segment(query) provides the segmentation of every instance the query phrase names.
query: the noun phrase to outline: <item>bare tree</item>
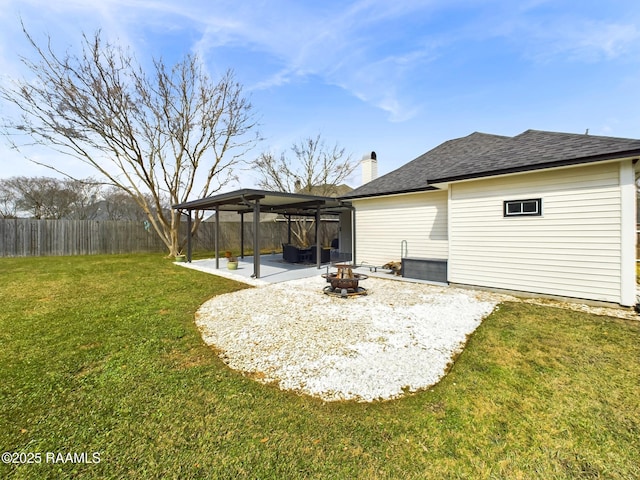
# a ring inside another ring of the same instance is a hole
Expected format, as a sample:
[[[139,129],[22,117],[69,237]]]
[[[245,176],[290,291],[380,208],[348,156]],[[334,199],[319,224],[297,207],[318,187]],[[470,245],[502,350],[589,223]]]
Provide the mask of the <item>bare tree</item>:
[[[91,179],[79,180],[44,177],[32,177],[19,176],[1,180],[0,185],[0,200],[7,215],[3,211],[3,216],[16,216],[20,214],[27,214],[34,218],[41,219],[59,219],[63,218],[82,219],[89,219],[89,212],[99,193],[100,186]]]
[[[61,56],[53,51],[50,40],[46,48],[39,46],[23,26],[23,30],[36,55],[36,60],[21,59],[35,77],[34,81],[16,80],[10,87],[0,87],[0,97],[18,107],[22,118],[5,120],[3,132],[17,150],[27,146],[15,143],[16,134],[26,134],[35,144],[50,146],[91,166],[109,183],[131,196],[145,213],[149,221],[166,245],[170,256],[178,254],[187,239],[179,237],[180,213],[163,208],[163,200],[175,205],[189,200],[192,196],[205,197],[217,191],[233,179],[233,167],[244,153],[255,145],[258,137],[250,134],[255,125],[248,100],[242,94],[242,89],[229,70],[216,84],[206,75],[197,57],[189,55],[170,69],[162,60],[153,60],[153,72],[149,77],[125,49],[102,41],[98,31],[92,38],[83,35],[81,55],[66,53]],[[69,176],[58,164],[36,162]],[[203,212],[197,213],[191,234],[198,228]]]
[[[73,210],[73,206],[78,200],[76,192],[66,189],[63,181],[55,178],[45,177],[29,177],[19,176],[5,180],[5,187],[11,192],[15,199],[15,204],[17,211],[27,213],[32,217],[38,219],[59,219],[69,216]]]
[[[100,212],[105,219],[112,220],[129,220],[142,221],[147,218],[144,212],[137,203],[133,200],[131,196],[119,189],[114,187],[109,187],[102,195],[103,200],[100,203],[100,208],[104,211]],[[149,198],[149,203],[153,200]]]
[[[292,145],[293,158],[288,157],[284,152],[277,156],[269,152],[263,152],[253,164],[260,176],[259,185],[263,188],[271,190],[298,193],[312,193],[317,195],[328,196],[334,195],[336,186],[345,182],[357,167],[358,163],[353,161],[350,155],[346,155],[344,148],[340,148],[337,143],[329,148],[319,134],[314,138],[308,137]]]
[[[315,138],[308,137],[292,145],[293,157],[288,157],[284,152],[277,156],[269,152],[263,152],[253,163],[254,170],[259,174],[258,185],[262,188],[269,190],[309,194],[321,196],[337,196],[341,193],[340,189],[357,167],[359,162],[354,162],[337,143],[332,146],[328,146],[318,133]],[[292,232],[303,246],[308,246],[310,233],[315,221],[305,217],[295,219],[295,228]]]
[[[71,211],[65,218],[83,220],[89,220],[95,218],[95,206],[100,197],[102,185],[92,178],[82,179],[67,179],[63,179],[63,187],[69,192],[73,194],[74,201],[71,204]]]
[[[0,179],[0,218],[16,218],[18,214],[17,198],[13,189],[8,179]]]

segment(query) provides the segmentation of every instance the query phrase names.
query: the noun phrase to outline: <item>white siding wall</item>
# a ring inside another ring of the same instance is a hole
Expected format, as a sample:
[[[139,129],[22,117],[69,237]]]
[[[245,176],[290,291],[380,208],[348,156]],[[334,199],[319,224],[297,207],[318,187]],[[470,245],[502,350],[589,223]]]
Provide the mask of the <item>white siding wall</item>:
[[[608,163],[458,183],[450,186],[450,252],[448,265],[449,282],[621,303],[621,214],[620,163]],[[542,217],[503,217],[503,201],[542,197]]]
[[[400,260],[402,240],[407,242],[408,256],[429,258],[446,259],[448,252],[447,217],[447,200],[448,196],[446,191],[438,191],[356,200],[352,202],[356,210],[356,262],[379,266],[394,260]]]

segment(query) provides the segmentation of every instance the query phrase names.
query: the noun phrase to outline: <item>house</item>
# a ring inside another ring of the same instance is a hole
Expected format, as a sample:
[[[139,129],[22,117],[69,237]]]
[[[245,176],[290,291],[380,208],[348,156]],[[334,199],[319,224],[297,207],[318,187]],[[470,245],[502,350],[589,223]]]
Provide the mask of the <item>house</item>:
[[[372,180],[342,197],[354,207],[355,250],[359,263],[378,265],[403,258],[404,275],[456,284],[617,303],[626,306],[636,305],[635,245],[636,241],[636,169],[640,151],[640,140],[530,130],[513,137],[478,133],[445,142],[394,171]]]

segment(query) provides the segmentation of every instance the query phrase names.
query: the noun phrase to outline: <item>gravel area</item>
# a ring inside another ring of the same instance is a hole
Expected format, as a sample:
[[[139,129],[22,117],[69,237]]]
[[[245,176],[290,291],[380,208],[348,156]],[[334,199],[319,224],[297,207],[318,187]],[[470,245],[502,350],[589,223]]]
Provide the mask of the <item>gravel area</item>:
[[[217,296],[203,304],[196,314],[196,322],[206,343],[214,346],[225,363],[261,382],[277,384],[280,388],[314,396],[327,401],[352,400],[363,402],[391,399],[432,386],[442,378],[455,355],[461,351],[468,337],[505,296],[491,293],[371,278],[359,283],[368,290],[368,295],[344,299],[325,295],[322,290],[327,284],[323,278],[318,277],[279,283]]]

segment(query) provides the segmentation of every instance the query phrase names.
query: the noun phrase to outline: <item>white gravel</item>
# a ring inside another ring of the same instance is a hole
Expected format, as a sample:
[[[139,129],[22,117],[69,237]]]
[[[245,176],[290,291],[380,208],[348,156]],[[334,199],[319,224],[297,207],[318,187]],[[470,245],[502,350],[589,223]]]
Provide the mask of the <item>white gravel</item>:
[[[462,350],[467,338],[502,299],[499,295],[452,288],[371,278],[359,283],[368,290],[368,295],[343,299],[325,295],[322,290],[327,284],[323,278],[317,277],[269,285],[217,296],[203,304],[196,315],[196,322],[206,343],[215,347],[226,364],[264,383],[276,383],[280,388],[321,398],[326,401],[351,400],[363,402],[391,399],[434,385],[444,376],[453,357]]]

